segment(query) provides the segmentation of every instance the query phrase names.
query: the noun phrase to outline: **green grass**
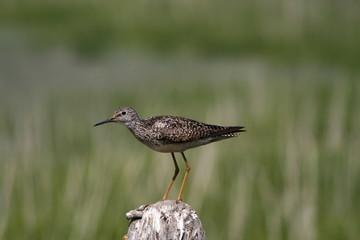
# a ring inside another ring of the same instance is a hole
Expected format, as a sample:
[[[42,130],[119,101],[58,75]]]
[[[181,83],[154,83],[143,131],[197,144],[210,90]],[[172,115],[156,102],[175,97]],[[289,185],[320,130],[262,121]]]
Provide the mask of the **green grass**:
[[[164,114],[179,115],[210,123],[228,125],[245,125],[248,131],[237,138],[191,150],[186,153],[192,169],[183,199],[197,210],[209,239],[294,240],[334,240],[341,239],[358,240],[360,236],[360,126],[360,77],[358,68],[360,33],[359,1],[349,0],[340,2],[321,0],[312,1],[262,0],[226,1],[111,1],[28,1],[1,1],[0,7],[0,239],[9,240],[73,239],[80,240],[122,239],[129,225],[123,214],[140,205],[157,201],[162,197],[173,172],[170,154],[155,153],[138,142],[124,126],[113,124],[92,128],[93,124],[110,116],[117,107],[127,105],[134,107],[142,117]],[[169,197],[175,199],[180,186],[181,173]],[[180,164],[182,175],[185,166]]]
[[[196,70],[172,60],[148,64],[154,68],[165,65],[169,72],[161,71],[152,74],[140,63],[148,80],[130,83],[121,76],[115,80],[106,79],[105,72],[101,83],[92,80],[76,85],[71,78],[54,87],[45,81],[22,89],[27,80],[14,84],[4,81],[2,93],[0,129],[1,133],[0,190],[0,239],[121,239],[127,228],[126,212],[141,205],[159,200],[165,190],[173,170],[170,154],[155,153],[138,142],[124,126],[113,124],[92,128],[93,124],[108,117],[118,106],[131,105],[144,117],[159,114],[181,115],[210,123],[229,125],[245,125],[248,131],[239,137],[188,151],[187,156],[192,169],[183,199],[197,210],[209,239],[358,239],[360,235],[360,178],[359,145],[360,95],[359,76],[341,71],[300,66],[283,66],[267,63],[238,65],[239,72],[226,75],[230,62],[217,61],[210,63],[201,59],[193,62]],[[183,163],[179,161],[182,172],[169,197],[176,198],[184,171]],[[223,76],[221,81],[215,81],[217,74]],[[131,72],[136,75],[137,64]],[[170,74],[173,81],[167,81]]]
[[[245,0],[239,1],[225,0],[212,0],[189,2],[181,2],[162,0],[148,2],[128,0],[120,1],[108,0],[99,2],[95,1],[61,1],[47,0],[37,1],[28,0],[16,2],[7,0],[0,4],[0,27],[15,29],[15,33],[24,32],[33,40],[33,44],[39,48],[63,45],[68,46],[84,56],[93,56],[105,51],[112,51],[114,47],[122,49],[142,49],[170,54],[177,53],[193,53],[205,56],[224,56],[237,57],[258,55],[291,61],[308,60],[340,64],[357,68],[360,54],[358,46],[360,39],[360,18],[358,13],[360,9],[359,1],[347,0],[340,3],[324,0],[289,2],[285,0]]]

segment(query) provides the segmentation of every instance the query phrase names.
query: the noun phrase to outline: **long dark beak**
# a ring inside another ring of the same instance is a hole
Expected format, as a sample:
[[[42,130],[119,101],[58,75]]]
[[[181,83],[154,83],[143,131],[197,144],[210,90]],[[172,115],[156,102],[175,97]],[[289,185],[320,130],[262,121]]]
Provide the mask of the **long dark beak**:
[[[93,127],[94,127],[104,124],[111,122],[113,122],[113,120],[114,119],[110,118],[109,119],[102,121],[93,125]]]

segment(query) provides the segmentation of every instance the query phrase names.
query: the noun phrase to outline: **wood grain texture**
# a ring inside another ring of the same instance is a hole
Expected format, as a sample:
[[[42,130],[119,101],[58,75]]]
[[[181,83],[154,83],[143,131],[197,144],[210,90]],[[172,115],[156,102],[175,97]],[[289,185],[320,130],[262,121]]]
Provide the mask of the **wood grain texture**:
[[[134,240],[168,240],[172,239],[187,240],[206,240],[205,232],[202,226],[201,222],[194,209],[184,202],[172,200],[163,200],[151,205],[144,205],[127,213],[126,216],[130,221],[127,236],[123,239]]]

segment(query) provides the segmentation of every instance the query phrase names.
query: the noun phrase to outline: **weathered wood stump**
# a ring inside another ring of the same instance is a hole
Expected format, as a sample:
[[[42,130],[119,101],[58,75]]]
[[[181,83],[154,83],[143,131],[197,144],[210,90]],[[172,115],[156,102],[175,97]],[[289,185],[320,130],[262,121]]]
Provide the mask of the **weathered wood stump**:
[[[134,240],[173,240],[177,239],[182,240],[206,240],[205,231],[203,230],[201,222],[193,208],[184,202],[172,200],[162,200],[154,204],[140,206],[138,209],[132,210],[125,215],[130,220],[127,236],[123,239]]]

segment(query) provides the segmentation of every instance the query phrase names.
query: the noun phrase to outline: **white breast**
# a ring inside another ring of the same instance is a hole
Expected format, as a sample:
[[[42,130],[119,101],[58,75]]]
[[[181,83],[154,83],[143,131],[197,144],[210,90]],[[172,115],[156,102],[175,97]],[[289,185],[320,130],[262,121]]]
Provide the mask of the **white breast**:
[[[178,152],[182,152],[188,149],[203,145],[209,143],[209,141],[205,139],[201,139],[203,140],[198,140],[194,142],[190,142],[173,144],[167,144],[155,146],[148,146],[152,149],[156,151],[165,153]]]

